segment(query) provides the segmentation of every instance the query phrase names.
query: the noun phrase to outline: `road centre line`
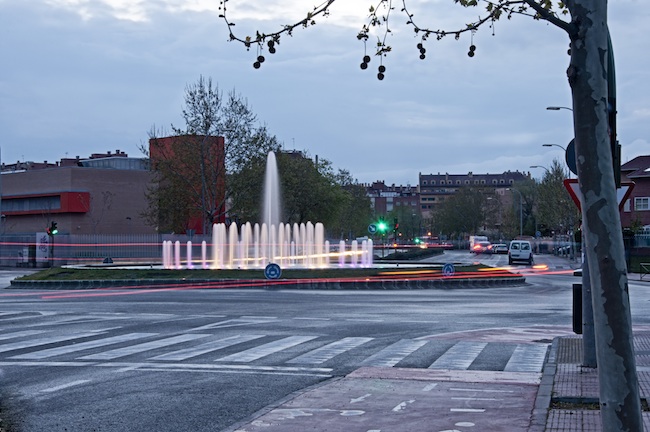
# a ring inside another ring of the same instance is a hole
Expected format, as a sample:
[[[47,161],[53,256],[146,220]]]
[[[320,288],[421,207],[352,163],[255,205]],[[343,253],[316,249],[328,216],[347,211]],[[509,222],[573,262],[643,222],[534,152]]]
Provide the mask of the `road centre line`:
[[[451,407],[450,412],[457,412],[476,413],[482,413],[486,411],[485,409],[480,409],[460,408],[452,408]]]
[[[451,397],[452,400],[456,400],[475,401],[500,401],[504,399],[498,398],[486,398],[466,397]]]

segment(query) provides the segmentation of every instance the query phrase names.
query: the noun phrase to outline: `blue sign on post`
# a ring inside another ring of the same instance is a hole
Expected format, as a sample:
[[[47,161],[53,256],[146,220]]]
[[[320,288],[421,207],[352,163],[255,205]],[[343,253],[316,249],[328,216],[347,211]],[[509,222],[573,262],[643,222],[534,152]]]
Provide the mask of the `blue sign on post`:
[[[455,268],[453,264],[449,263],[448,263],[444,265],[442,270],[443,276],[448,277],[450,277],[454,275],[455,273]]]
[[[375,234],[377,230],[377,228],[375,224],[370,224],[368,227],[368,232],[371,234]]]
[[[279,265],[274,263],[269,263],[265,268],[264,273],[266,278],[269,279],[279,279],[282,273],[281,269]]]

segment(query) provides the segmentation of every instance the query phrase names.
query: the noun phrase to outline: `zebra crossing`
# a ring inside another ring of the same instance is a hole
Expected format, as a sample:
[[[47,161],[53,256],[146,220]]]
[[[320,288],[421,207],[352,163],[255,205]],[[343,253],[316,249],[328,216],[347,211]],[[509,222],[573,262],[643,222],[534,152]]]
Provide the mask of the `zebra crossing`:
[[[198,368],[241,369],[249,365],[257,367],[286,368],[303,368],[307,371],[334,373],[338,368],[367,366],[380,367],[402,367],[403,361],[413,368],[414,356],[418,358],[416,367],[434,369],[465,370],[500,370],[510,372],[541,372],[548,349],[549,343],[525,343],[424,340],[403,339],[391,342],[368,337],[343,337],[338,339],[325,335],[280,335],[257,332],[222,335],[206,332],[196,333],[191,331],[175,334],[148,332],[119,333],[115,328],[105,330],[63,333],[50,329],[0,332],[0,365],[30,365],[51,361],[62,364],[109,366],[113,364],[123,367],[128,362],[145,364],[150,368],[190,362]],[[491,369],[483,369],[479,358],[489,345],[500,345],[491,351],[499,352],[499,358],[491,361]],[[359,348],[369,345],[373,347],[363,351]],[[358,352],[364,353],[365,357],[359,360]]]

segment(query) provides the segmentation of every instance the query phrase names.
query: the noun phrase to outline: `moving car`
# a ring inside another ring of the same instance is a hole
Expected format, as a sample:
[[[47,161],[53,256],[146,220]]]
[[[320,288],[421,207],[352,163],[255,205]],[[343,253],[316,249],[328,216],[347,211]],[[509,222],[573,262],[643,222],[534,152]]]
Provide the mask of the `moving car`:
[[[483,253],[487,254],[492,253],[492,247],[491,243],[487,242],[477,242],[473,247],[471,251],[472,253],[479,254]]]
[[[507,254],[508,252],[508,245],[504,243],[498,243],[492,245],[492,253],[497,254]]]
[[[508,254],[508,262],[510,265],[517,261],[524,261],[529,265],[533,265],[533,254],[531,244],[529,241],[519,240],[514,240],[510,242]]]

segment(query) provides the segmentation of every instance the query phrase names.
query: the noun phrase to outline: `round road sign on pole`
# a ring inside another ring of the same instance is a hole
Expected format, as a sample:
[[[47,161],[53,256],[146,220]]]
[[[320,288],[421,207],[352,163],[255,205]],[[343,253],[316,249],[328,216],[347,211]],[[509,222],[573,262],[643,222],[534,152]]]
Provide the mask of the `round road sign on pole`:
[[[368,232],[371,234],[375,234],[377,230],[377,228],[375,224],[370,224],[368,227]]]
[[[444,265],[442,270],[443,276],[448,277],[450,277],[454,275],[455,273],[455,269],[453,264],[449,263],[448,263]]]
[[[279,279],[282,273],[281,269],[279,265],[274,263],[269,263],[265,268],[264,273],[266,278],[269,279]]]

